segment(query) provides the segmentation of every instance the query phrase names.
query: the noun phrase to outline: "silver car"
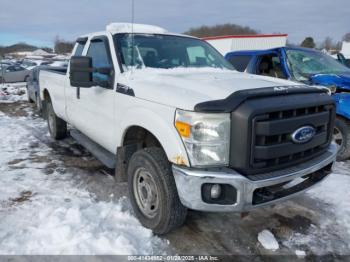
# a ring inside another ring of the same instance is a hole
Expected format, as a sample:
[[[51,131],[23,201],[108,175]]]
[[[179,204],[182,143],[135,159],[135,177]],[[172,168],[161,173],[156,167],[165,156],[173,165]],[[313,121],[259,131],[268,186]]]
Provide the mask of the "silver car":
[[[26,82],[30,74],[30,71],[19,65],[13,65],[7,66],[1,65],[0,68],[0,83],[6,82],[4,83],[22,82]]]

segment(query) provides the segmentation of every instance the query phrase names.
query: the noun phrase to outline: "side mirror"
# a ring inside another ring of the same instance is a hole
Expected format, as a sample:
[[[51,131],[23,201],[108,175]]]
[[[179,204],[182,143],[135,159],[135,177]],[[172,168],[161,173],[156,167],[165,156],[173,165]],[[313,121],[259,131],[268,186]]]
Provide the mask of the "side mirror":
[[[93,86],[93,76],[92,59],[91,57],[83,56],[73,56],[70,61],[70,82],[71,86],[78,87],[83,87],[88,88]]]

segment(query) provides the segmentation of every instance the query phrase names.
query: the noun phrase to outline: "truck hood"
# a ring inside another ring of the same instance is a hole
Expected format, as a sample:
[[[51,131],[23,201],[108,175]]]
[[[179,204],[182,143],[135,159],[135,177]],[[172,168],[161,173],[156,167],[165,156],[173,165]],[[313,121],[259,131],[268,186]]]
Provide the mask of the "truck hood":
[[[341,74],[318,74],[311,76],[310,80],[313,85],[333,86],[335,86],[339,89],[346,90],[350,91],[350,72],[345,72]]]
[[[294,86],[299,85],[292,82],[275,78],[253,75],[230,70],[214,69],[210,68],[196,69],[181,68],[173,69],[150,69],[137,69],[132,72],[126,72],[119,77],[118,83],[126,86],[134,91],[135,97],[146,100],[178,108],[189,110],[193,110],[195,105],[202,102],[214,100],[223,99],[235,92],[241,90],[267,87],[282,86]]]

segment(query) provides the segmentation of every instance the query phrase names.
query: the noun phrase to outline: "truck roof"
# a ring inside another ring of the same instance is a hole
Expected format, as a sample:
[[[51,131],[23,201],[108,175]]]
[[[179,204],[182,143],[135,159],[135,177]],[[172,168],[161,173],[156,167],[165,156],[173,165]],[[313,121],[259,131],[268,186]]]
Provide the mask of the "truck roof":
[[[82,37],[87,37],[91,35],[92,34],[101,34],[106,32],[107,31],[108,32],[114,35],[114,34],[127,33],[149,34],[163,34],[170,35],[185,36],[181,34],[172,33],[165,29],[158,26],[144,24],[120,23],[112,23],[106,26],[106,31],[105,31],[92,33],[81,36]],[[186,38],[187,37],[195,38],[196,37],[188,36],[186,34]]]
[[[302,50],[310,52],[320,52],[314,49],[301,47],[293,46],[289,46],[287,47],[281,47],[269,49],[261,50],[251,50],[235,51],[227,53],[225,57],[228,58],[235,55],[260,55],[281,49],[289,49],[298,50]]]

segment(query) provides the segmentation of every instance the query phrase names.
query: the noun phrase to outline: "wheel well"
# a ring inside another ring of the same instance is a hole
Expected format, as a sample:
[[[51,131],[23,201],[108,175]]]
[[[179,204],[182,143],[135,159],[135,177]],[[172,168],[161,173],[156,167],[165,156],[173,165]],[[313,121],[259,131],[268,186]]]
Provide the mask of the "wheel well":
[[[350,123],[350,120],[344,116],[339,114],[338,115],[337,113],[336,118],[341,119],[348,123]]]
[[[158,139],[149,131],[139,126],[130,126],[127,130],[124,136],[123,142],[121,147],[118,147],[117,152],[117,166],[115,174],[115,177],[118,182],[123,182],[127,181],[127,169],[128,163],[133,154],[137,151],[144,148],[149,147],[156,147],[160,148],[164,151]]]
[[[132,144],[139,144],[140,148],[151,147],[161,147],[161,145],[157,138],[150,132],[147,130],[141,127],[137,126],[131,126],[133,127],[129,127],[125,134],[123,141],[123,146],[126,146]]]

